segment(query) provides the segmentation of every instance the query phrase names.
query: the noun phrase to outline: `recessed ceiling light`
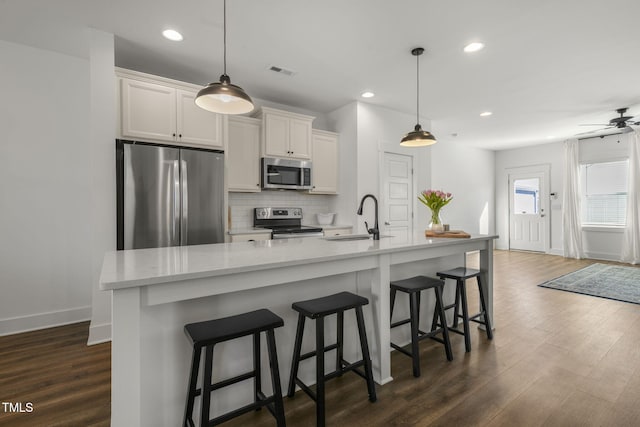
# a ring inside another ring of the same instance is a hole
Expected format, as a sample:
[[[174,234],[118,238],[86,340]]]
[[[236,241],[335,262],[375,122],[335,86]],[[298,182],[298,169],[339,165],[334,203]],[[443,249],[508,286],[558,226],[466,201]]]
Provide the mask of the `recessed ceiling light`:
[[[376,95],[372,92],[368,91],[364,92],[360,95],[364,98],[371,98],[375,96]]]
[[[479,114],[481,115],[479,116],[484,117],[491,116],[493,113],[489,111],[486,111]]]
[[[472,42],[465,46],[463,50],[468,53],[478,51],[484,48],[484,44],[480,42]]]
[[[181,41],[183,40],[183,36],[178,31],[171,29],[167,29],[162,32],[162,35],[166,38],[173,41]]]
[[[552,139],[555,138],[555,135],[550,135],[545,137],[548,139]]]

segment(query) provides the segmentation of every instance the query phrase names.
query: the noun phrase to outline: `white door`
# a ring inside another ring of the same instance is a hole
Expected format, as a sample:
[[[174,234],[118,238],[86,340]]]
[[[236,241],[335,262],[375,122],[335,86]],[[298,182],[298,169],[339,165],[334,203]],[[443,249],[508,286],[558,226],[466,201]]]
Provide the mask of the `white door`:
[[[509,197],[510,249],[546,252],[548,231],[547,196],[545,173],[541,171],[522,174],[509,174]]]
[[[399,239],[406,240],[413,231],[413,199],[414,195],[413,186],[413,176],[412,157],[409,156],[385,152],[383,156],[383,181],[382,185],[383,191],[383,209],[380,216],[380,221],[383,223],[379,226],[384,234],[391,235]]]

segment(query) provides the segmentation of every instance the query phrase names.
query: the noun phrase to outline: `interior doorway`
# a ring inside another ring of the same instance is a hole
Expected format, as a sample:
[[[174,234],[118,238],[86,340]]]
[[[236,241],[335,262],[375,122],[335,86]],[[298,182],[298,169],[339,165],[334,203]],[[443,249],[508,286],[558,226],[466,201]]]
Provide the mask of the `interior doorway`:
[[[548,197],[549,165],[542,165],[536,167],[516,168],[509,171],[509,249],[543,252],[549,252],[549,216]]]
[[[399,239],[405,239],[413,233],[413,211],[414,207],[413,174],[413,160],[412,156],[405,155],[387,152],[384,152],[382,161],[383,165],[383,170],[381,186],[382,190],[382,206],[380,218],[381,223],[380,228],[383,233],[391,235]]]

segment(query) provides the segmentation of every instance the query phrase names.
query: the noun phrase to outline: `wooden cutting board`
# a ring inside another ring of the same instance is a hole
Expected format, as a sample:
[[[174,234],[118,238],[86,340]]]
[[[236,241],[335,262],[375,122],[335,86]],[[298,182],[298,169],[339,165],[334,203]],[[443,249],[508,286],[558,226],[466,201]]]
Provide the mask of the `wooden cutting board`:
[[[452,230],[444,232],[438,233],[434,232],[430,230],[425,230],[425,236],[428,237],[451,238],[470,238],[471,236],[467,233],[461,230]]]

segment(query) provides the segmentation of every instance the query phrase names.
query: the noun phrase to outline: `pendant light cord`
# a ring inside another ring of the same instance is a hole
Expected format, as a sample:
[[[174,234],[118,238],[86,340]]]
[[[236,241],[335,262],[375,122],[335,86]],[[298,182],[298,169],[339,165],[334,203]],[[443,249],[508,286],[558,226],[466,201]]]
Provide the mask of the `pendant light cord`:
[[[223,71],[224,75],[227,75],[226,68],[226,0],[223,0]]]
[[[417,118],[416,123],[419,124],[419,95],[420,91],[419,86],[419,60],[420,54],[416,55],[417,65],[417,87],[416,94],[417,102],[416,100],[417,106],[416,110],[417,112]]]

